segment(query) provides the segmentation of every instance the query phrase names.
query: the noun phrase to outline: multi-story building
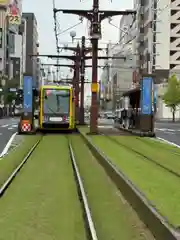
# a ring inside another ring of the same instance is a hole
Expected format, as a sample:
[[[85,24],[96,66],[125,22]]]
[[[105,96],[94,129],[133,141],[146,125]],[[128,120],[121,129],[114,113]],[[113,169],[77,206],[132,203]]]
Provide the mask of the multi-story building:
[[[178,0],[159,0],[142,1],[138,0],[134,2],[134,7],[137,11],[136,25],[138,30],[136,36],[137,34],[135,49],[134,48],[137,58],[137,68],[142,67],[144,72],[154,72],[156,75],[156,86],[157,92],[161,91],[162,87],[167,80],[171,74],[176,74],[180,79],[180,5]],[[170,110],[166,107],[161,98],[158,98],[157,102],[157,106],[158,110],[157,115],[158,118],[167,118],[171,115]]]
[[[23,60],[22,49],[24,46],[25,45],[23,41],[23,33],[21,28],[21,24],[23,23],[21,18],[22,12],[22,1],[20,0],[15,0],[11,2],[9,8],[10,9],[9,11],[11,14],[14,10],[15,11],[19,19],[19,23],[14,24],[9,22],[9,40],[8,44],[9,54],[9,80],[12,80],[14,84],[18,86],[21,85],[21,81],[23,72],[23,68],[22,61]]]
[[[106,109],[112,109],[112,73],[112,60],[109,59],[104,62],[104,67],[102,72],[100,82],[101,80],[101,106]],[[119,51],[119,44],[112,44],[110,41],[108,45],[107,43],[107,54],[108,56],[112,56],[113,55]]]
[[[7,42],[8,24],[7,13],[8,5],[8,1],[4,1],[4,4],[1,4],[0,7],[0,70],[1,80],[1,84],[4,85],[4,82],[2,76],[6,75],[7,74],[6,70],[7,60]]]
[[[107,105],[111,105],[111,108],[115,109],[116,107],[116,103],[120,98],[123,92],[127,91],[127,90],[131,89],[132,85],[132,81],[133,71],[134,71],[136,66],[134,65],[136,64],[135,60],[135,56],[133,52],[133,41],[135,38],[135,31],[136,33],[133,23],[133,19],[131,15],[127,16],[124,16],[121,18],[119,30],[119,42],[118,44],[114,46],[110,46],[109,55],[115,57],[117,57],[117,59],[113,59],[111,62],[107,62],[104,69],[102,78],[105,79],[109,79],[110,83],[110,88],[108,83],[108,89],[112,90],[111,91],[110,96],[111,101],[112,102]]]
[[[159,0],[141,1],[137,0],[139,1],[134,1],[134,7],[137,11],[136,26],[138,30],[137,33],[136,44],[135,48],[137,59],[137,68],[142,67],[144,72],[153,72],[156,74],[158,82],[159,83],[168,78],[170,72],[177,71],[178,67],[180,70],[180,61],[177,60],[178,56],[180,56],[180,47],[179,50],[176,44],[180,35],[177,34],[177,26],[180,21],[176,19],[178,10],[177,3],[179,1],[167,0]]]
[[[22,16],[25,20],[26,18],[26,62],[26,73],[32,76],[33,78],[33,83],[34,87],[38,87],[39,83],[38,82],[39,80],[37,75],[38,71],[38,57],[32,57],[29,55],[38,55],[38,48],[39,46],[38,41],[37,22],[36,18],[34,14],[35,13],[23,13]]]
[[[19,30],[19,26],[21,22],[22,5],[22,1],[20,0],[14,0],[10,1],[3,1],[8,3],[5,4],[0,6],[0,28],[1,36],[0,57],[0,71],[3,79],[6,74],[7,78],[7,80],[17,79],[16,80],[17,84],[19,83],[21,74],[21,52],[22,38],[19,34],[18,32]],[[19,21],[15,22],[13,22],[11,17],[10,17],[12,14],[18,16]]]

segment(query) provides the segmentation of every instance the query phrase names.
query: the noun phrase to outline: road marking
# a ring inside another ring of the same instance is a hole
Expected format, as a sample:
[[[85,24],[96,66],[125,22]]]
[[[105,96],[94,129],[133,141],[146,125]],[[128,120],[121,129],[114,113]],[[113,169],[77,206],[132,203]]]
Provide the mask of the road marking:
[[[10,138],[3,150],[1,154],[0,153],[0,158],[4,156],[6,154],[7,154],[8,151],[14,139],[17,134],[17,132],[13,134]]]
[[[10,130],[15,129],[13,127],[9,127],[8,130]]]
[[[169,144],[178,148],[180,148],[180,145],[174,143],[163,138],[159,137],[156,138],[159,140],[164,141],[164,142]]]
[[[14,128],[19,126],[16,124],[15,124],[11,126],[14,127]]]
[[[0,126],[4,128],[9,126],[8,125],[8,124]]]

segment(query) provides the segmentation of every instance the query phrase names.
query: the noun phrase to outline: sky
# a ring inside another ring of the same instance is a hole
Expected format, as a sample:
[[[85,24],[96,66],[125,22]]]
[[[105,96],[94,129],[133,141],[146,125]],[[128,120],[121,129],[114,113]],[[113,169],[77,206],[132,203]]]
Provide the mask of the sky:
[[[53,12],[53,0],[23,0],[23,12],[33,12],[35,15],[37,20],[38,28],[39,42],[40,46],[39,51],[40,54],[56,54],[56,49],[54,29]],[[106,45],[110,40],[113,44],[118,42],[119,30],[108,23],[108,20],[104,20],[102,23],[102,38],[101,42],[100,47],[106,47],[105,43]],[[55,0],[55,4],[56,8],[65,9],[91,9],[93,0]],[[70,36],[70,31],[76,31],[76,35],[79,39],[83,35],[88,36],[88,24],[86,20],[84,20],[83,23],[74,28],[59,35],[59,44],[60,42],[62,47],[65,42],[68,42],[68,46],[73,46],[71,37]],[[120,0],[99,0],[100,4],[100,9],[107,10],[121,10],[132,9],[133,5],[133,0],[126,0],[121,2]],[[57,18],[60,25],[60,32],[61,32],[74,25],[79,23],[79,17],[75,15],[66,15],[62,13],[58,13]],[[66,76],[71,77],[72,75],[68,68],[61,68],[62,73],[62,77]],[[112,23],[119,28],[120,16],[112,18]],[[91,70],[87,70],[86,73],[88,79],[91,80]],[[52,60],[42,59],[46,63],[52,63]],[[62,59],[59,63],[68,63],[67,60]],[[90,89],[87,85],[86,88],[86,96],[90,90]],[[72,52],[66,52],[61,54],[67,54],[71,55]],[[101,56],[105,56],[105,52],[101,51]],[[99,70],[99,79],[101,74]],[[68,61],[70,65],[72,61]]]

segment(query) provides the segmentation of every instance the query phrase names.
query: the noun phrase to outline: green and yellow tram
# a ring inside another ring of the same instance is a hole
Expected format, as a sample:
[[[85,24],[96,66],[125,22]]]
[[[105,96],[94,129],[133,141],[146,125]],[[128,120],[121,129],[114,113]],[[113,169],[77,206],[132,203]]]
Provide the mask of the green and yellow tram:
[[[75,101],[74,90],[72,86],[73,85],[43,85],[45,86],[41,86],[39,96],[39,130],[58,130],[56,131],[63,130],[76,130],[75,108]]]

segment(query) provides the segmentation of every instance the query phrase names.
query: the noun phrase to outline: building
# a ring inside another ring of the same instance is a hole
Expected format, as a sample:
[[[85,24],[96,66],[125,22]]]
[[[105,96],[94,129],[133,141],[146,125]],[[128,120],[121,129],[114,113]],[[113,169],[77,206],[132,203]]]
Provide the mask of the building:
[[[1,36],[0,57],[0,70],[2,78],[2,81],[5,77],[8,81],[12,80],[16,80],[16,83],[19,84],[21,76],[21,59],[22,37],[19,33],[19,27],[21,23],[22,5],[22,1],[20,0],[13,0],[11,1],[7,1],[7,3],[3,5],[0,6],[0,28]],[[16,16],[16,21],[14,21],[14,17],[11,16]],[[4,3],[6,2],[5,0]]]
[[[22,29],[21,24],[23,24],[22,19],[22,1],[20,0],[16,1],[12,1],[10,5],[10,12],[17,15],[19,19],[19,22],[15,23],[13,23],[9,22],[9,43],[8,41],[9,49],[9,65],[10,63],[9,70],[9,80],[13,81],[14,84],[18,86],[21,85],[21,81],[23,73],[23,66],[22,62],[24,59],[23,60],[22,50],[25,44],[24,45],[23,38],[23,32],[21,32]]]
[[[38,48],[39,46],[38,41],[37,22],[36,18],[34,14],[35,13],[22,13],[22,17],[26,20],[26,62],[25,60],[26,68],[26,73],[32,76],[33,78],[33,83],[34,87],[38,87],[39,83],[39,79],[37,73],[39,72],[38,69],[38,57],[32,57],[29,55],[38,55]]]
[[[137,32],[136,43],[134,49],[134,51],[137,57],[136,61],[137,69],[141,68],[145,72],[152,72],[156,74],[156,88],[159,93],[170,75],[175,73],[179,79],[180,77],[180,5],[178,0],[159,0],[141,1],[141,6],[138,0],[134,2],[134,7],[137,11],[136,26],[138,31]],[[169,118],[171,114],[170,110],[166,107],[161,98],[158,98],[157,103],[158,112],[156,117],[161,119],[164,118]],[[177,113],[177,117],[179,116]]]
[[[175,0],[165,0],[161,1],[153,0],[148,1],[141,1],[143,6],[139,5],[138,1],[134,1],[134,7],[137,11],[136,25],[138,30],[137,32],[136,45],[136,53],[141,56],[141,60],[137,58],[137,67],[139,67],[141,61],[144,71],[154,72],[158,78],[158,83],[160,83],[169,77],[169,74],[175,73],[180,76],[180,44],[180,32],[178,32],[180,29],[180,20],[178,19],[180,15],[180,8],[179,1]],[[143,19],[139,16],[143,15]]]
[[[0,69],[1,81],[1,85],[4,85],[4,81],[3,76],[7,75],[7,52],[7,41],[8,35],[7,37],[8,29],[8,21],[7,16],[8,2],[7,0],[7,4],[1,5],[0,6]]]
[[[39,84],[38,85],[39,87],[43,85],[47,84],[46,77],[45,79],[45,74],[42,62],[41,62],[40,58],[36,59],[38,60],[37,63],[37,80]]]
[[[101,100],[100,103],[102,108],[109,110],[112,109],[112,83],[111,85],[112,79],[112,60],[108,59],[109,60],[105,60],[103,70],[100,78],[101,84],[101,92],[100,96]],[[119,44],[112,44],[110,41],[108,45],[107,43],[107,56],[112,56],[119,51]]]

